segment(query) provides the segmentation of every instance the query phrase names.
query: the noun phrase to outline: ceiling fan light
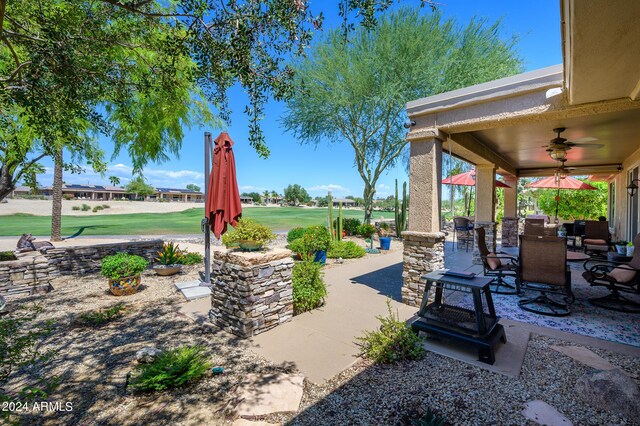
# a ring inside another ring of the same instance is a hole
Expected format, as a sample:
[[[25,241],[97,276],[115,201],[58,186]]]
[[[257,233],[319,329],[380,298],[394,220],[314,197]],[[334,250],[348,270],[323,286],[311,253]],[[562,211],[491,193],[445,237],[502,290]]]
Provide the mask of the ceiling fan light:
[[[549,155],[553,160],[562,161],[566,160],[567,156],[567,154],[566,150],[562,149],[550,149],[549,151],[548,149]]]

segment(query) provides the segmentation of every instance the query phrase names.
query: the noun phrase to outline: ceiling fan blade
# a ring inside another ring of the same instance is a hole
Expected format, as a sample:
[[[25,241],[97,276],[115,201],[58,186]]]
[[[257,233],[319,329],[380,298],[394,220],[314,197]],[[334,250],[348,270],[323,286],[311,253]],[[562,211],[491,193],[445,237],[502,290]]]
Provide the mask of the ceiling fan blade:
[[[571,139],[573,140],[567,142],[571,143],[574,143],[593,142],[598,140],[598,138],[594,137],[581,137],[583,138]]]
[[[579,143],[567,142],[567,146],[571,147],[582,148],[600,148],[604,147],[604,144],[592,143]]]

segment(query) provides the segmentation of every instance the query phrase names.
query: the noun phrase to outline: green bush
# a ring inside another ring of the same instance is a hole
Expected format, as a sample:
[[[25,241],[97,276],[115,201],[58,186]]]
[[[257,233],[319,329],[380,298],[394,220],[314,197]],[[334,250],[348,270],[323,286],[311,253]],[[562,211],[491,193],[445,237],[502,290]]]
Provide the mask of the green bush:
[[[72,209],[74,211],[79,211],[81,210],[80,206],[73,206]]]
[[[353,241],[346,241],[343,240],[339,241],[335,241],[331,242],[330,248],[327,252],[327,258],[341,258],[346,259],[363,257],[365,254],[365,249],[359,246]]]
[[[369,358],[376,363],[390,364],[398,361],[418,359],[423,356],[424,352],[421,339],[402,321],[392,312],[390,300],[387,299],[388,317],[377,316],[381,323],[380,330],[366,331],[364,337],[357,338],[361,349],[361,355]]]
[[[287,237],[287,242],[290,243],[295,240],[302,237],[304,234],[306,230],[306,228],[302,227],[294,227],[288,232]]]
[[[16,260],[17,258],[14,253],[15,252],[9,251],[0,251],[0,261],[9,261]]]
[[[344,218],[343,221],[343,229],[346,233],[348,235],[358,235],[358,229],[361,225],[361,221],[359,219],[355,218]]]
[[[328,228],[325,226],[319,225],[315,225],[307,228],[302,238],[305,240],[305,243],[311,252],[315,252],[323,250],[327,251],[331,242],[331,237]]]
[[[194,252],[183,252],[183,256],[179,263],[186,265],[190,265],[199,264],[203,262],[203,257],[201,254]]]
[[[125,312],[125,305],[123,301],[110,307],[86,312],[79,315],[77,321],[81,326],[98,327],[123,316]]]
[[[258,223],[254,219],[239,219],[237,226],[231,231],[224,234],[221,241],[227,246],[233,246],[243,241],[253,241],[260,245],[265,245],[276,238],[275,234],[266,226]]]
[[[103,207],[99,205],[94,207],[93,207],[92,211],[95,213],[96,212],[103,210]]]
[[[210,362],[205,354],[205,348],[201,346],[184,346],[161,353],[151,364],[138,364],[129,384],[135,390],[141,392],[162,391],[168,389],[180,387],[205,375],[211,366]]]
[[[110,207],[110,205],[104,204],[101,206],[103,209],[109,209]]]
[[[86,204],[82,204],[81,210],[83,211],[87,211],[91,210],[91,207],[90,206]]]
[[[307,245],[307,240],[303,238],[299,238],[292,241],[288,246],[290,250],[304,258],[307,256],[311,256],[313,253]]]
[[[102,259],[101,270],[101,274],[106,277],[113,280],[138,275],[146,269],[148,265],[147,261],[143,257],[122,252],[114,255],[105,257]]]
[[[180,264],[183,257],[182,251],[180,250],[178,245],[174,244],[173,242],[163,243],[163,250],[158,253],[158,257],[155,259],[162,265],[171,265]]]
[[[367,238],[376,233],[376,227],[370,224],[363,224],[358,227],[358,231],[357,234],[363,238]]]
[[[323,275],[321,271],[322,265],[311,260],[307,259],[297,263],[294,267],[292,273],[293,297],[294,314],[298,314],[304,312],[314,309],[322,305],[327,294],[326,286],[323,279]]]

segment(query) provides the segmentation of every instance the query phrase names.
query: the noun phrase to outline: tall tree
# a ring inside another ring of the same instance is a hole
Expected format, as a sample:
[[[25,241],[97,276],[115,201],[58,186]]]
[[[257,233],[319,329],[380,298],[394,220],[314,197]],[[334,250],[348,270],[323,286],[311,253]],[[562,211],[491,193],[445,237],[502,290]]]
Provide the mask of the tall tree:
[[[476,83],[492,80],[521,71],[521,62],[514,50],[515,39],[504,40],[500,37],[501,23],[489,24],[486,20],[475,19],[463,27],[450,20],[444,20],[437,12],[424,17],[416,10],[405,8],[382,17],[373,29],[357,28],[346,41],[341,31],[330,31],[322,41],[315,45],[308,58],[296,63],[296,77],[304,89],[294,93],[282,120],[285,129],[292,132],[302,143],[318,144],[325,141],[329,143],[348,142],[354,150],[356,167],[364,183],[365,222],[370,222],[376,183],[387,168],[394,165],[406,145],[404,123],[406,115],[404,106],[407,101]]]
[[[125,190],[127,193],[136,195],[136,198],[142,197],[143,198],[155,194],[155,190],[154,187],[146,183],[146,182],[142,176],[138,176],[133,179],[126,185]]]
[[[194,184],[187,184],[186,187],[186,189],[191,190],[197,192],[199,192],[201,188],[198,185]]]
[[[110,176],[109,179],[110,183],[114,186],[116,186],[120,185],[121,181],[117,176]]]
[[[599,189],[597,190],[560,190],[558,205],[558,217],[567,220],[573,220],[590,219],[595,220],[600,216],[607,216],[607,207],[608,185],[606,182],[587,182],[591,185]],[[536,189],[531,192],[532,196],[536,199],[538,206],[543,212],[551,217],[555,217],[557,189]]]
[[[284,197],[285,201],[292,204],[297,205],[301,202],[305,203],[310,201],[311,198],[305,188],[298,184],[293,184],[286,187],[284,191]]]

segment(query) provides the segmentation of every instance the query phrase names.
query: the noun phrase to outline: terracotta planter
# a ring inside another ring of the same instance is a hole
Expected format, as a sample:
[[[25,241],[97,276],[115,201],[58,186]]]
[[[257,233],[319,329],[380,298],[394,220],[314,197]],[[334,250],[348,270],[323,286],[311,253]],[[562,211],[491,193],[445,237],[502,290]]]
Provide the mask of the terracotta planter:
[[[137,276],[124,277],[117,280],[109,280],[109,284],[111,293],[117,296],[128,295],[136,293],[141,283],[141,279],[140,275],[135,275]]]
[[[153,268],[157,275],[162,276],[169,276],[174,275],[181,271],[182,265],[176,264],[172,265],[158,265],[153,267]]]

